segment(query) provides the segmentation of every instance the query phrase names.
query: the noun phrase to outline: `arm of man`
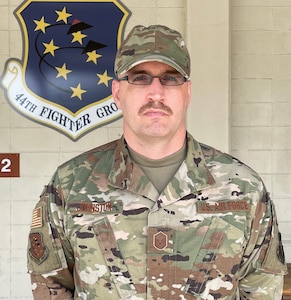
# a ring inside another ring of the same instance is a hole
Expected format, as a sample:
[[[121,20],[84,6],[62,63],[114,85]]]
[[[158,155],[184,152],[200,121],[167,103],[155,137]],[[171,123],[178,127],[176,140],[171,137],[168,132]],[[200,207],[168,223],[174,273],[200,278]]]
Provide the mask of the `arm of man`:
[[[73,299],[74,287],[74,282],[72,274],[74,259],[70,245],[66,238],[63,226],[63,214],[64,198],[60,190],[57,189],[57,177],[55,176],[49,185],[46,186],[33,212],[31,227],[29,235],[28,250],[28,271],[31,277],[32,291],[35,300],[65,300]]]
[[[283,284],[284,276],[287,271],[281,237],[278,226],[274,204],[268,195],[266,191],[264,191],[262,199],[257,205],[254,219],[252,223],[251,236],[250,241],[244,255],[244,262],[240,274],[239,290],[241,299],[256,300],[260,299],[269,300],[281,300],[283,289]]]

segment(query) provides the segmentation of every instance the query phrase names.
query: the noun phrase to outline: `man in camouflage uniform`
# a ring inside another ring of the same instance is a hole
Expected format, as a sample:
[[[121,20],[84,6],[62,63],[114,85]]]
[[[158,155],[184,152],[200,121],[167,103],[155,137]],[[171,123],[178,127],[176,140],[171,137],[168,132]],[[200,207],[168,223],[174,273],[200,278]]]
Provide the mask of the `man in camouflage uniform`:
[[[31,276],[34,299],[40,300],[77,299],[81,300],[102,299],[160,300],[179,299],[187,300],[202,299],[281,299],[283,276],[286,272],[284,257],[274,206],[258,174],[238,160],[208,146],[198,143],[186,130],[185,116],[190,100],[190,59],[182,35],[164,26],[136,26],[121,45],[116,57],[115,68],[117,79],[112,84],[112,93],[117,105],[123,112],[124,135],[121,139],[89,151],[65,163],[58,168],[49,184],[45,188],[33,213],[28,249],[28,269]]]

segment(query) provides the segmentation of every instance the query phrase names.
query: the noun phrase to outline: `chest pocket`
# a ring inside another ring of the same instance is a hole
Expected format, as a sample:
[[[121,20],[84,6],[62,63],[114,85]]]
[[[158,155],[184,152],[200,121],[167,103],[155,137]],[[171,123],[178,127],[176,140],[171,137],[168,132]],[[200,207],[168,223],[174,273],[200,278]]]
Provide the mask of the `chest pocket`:
[[[235,294],[237,283],[237,271],[241,261],[244,238],[243,230],[231,224],[228,220],[224,220],[219,217],[210,217],[205,219],[197,227],[193,226],[186,229],[152,228],[148,231],[149,245],[154,245],[148,248],[148,284],[154,299],[177,299],[178,295],[184,294],[184,299],[196,299],[196,297],[203,299],[208,299],[210,294],[213,299],[231,299],[228,295]]]
[[[202,299],[206,299],[209,294],[217,298],[223,298],[235,293],[237,286],[237,272],[241,261],[244,241],[244,235],[242,230],[219,217],[214,217],[209,220],[209,225],[205,234],[201,240],[200,248],[195,259],[186,284],[185,291],[190,294],[197,296],[198,294]]]
[[[128,270],[116,241],[113,230],[107,218],[105,218],[94,224],[94,230],[104,258],[106,262],[111,275],[111,279],[114,283],[119,293],[121,299],[126,299],[135,294],[136,291]]]

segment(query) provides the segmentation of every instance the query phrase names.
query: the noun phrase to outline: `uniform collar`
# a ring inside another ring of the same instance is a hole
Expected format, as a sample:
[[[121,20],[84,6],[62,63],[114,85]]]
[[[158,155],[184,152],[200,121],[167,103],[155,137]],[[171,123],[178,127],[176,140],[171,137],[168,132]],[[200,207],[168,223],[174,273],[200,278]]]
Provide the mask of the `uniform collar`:
[[[166,188],[162,195],[166,202],[170,202],[175,199],[185,197],[190,194],[195,193],[210,186],[215,183],[214,179],[206,165],[206,163],[201,146],[188,132],[186,136],[187,148],[187,153],[185,161],[181,165],[175,176]],[[117,146],[115,149],[113,166],[109,176],[110,183],[121,189],[125,189],[151,199],[155,199],[159,196],[155,188],[141,169],[130,157],[125,139],[123,137],[117,141]],[[177,187],[177,182],[179,183]]]

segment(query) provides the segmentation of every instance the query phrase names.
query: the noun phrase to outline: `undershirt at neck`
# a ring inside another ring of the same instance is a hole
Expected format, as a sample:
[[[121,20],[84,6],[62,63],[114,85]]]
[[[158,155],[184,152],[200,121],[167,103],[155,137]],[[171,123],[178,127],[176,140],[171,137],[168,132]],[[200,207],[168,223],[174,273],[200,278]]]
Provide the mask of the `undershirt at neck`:
[[[187,150],[186,143],[184,143],[183,147],[178,151],[168,156],[161,159],[150,159],[136,152],[132,148],[128,147],[131,158],[140,166],[145,173],[156,188],[160,195],[166,186],[170,181],[177,171],[184,159],[185,159]]]

